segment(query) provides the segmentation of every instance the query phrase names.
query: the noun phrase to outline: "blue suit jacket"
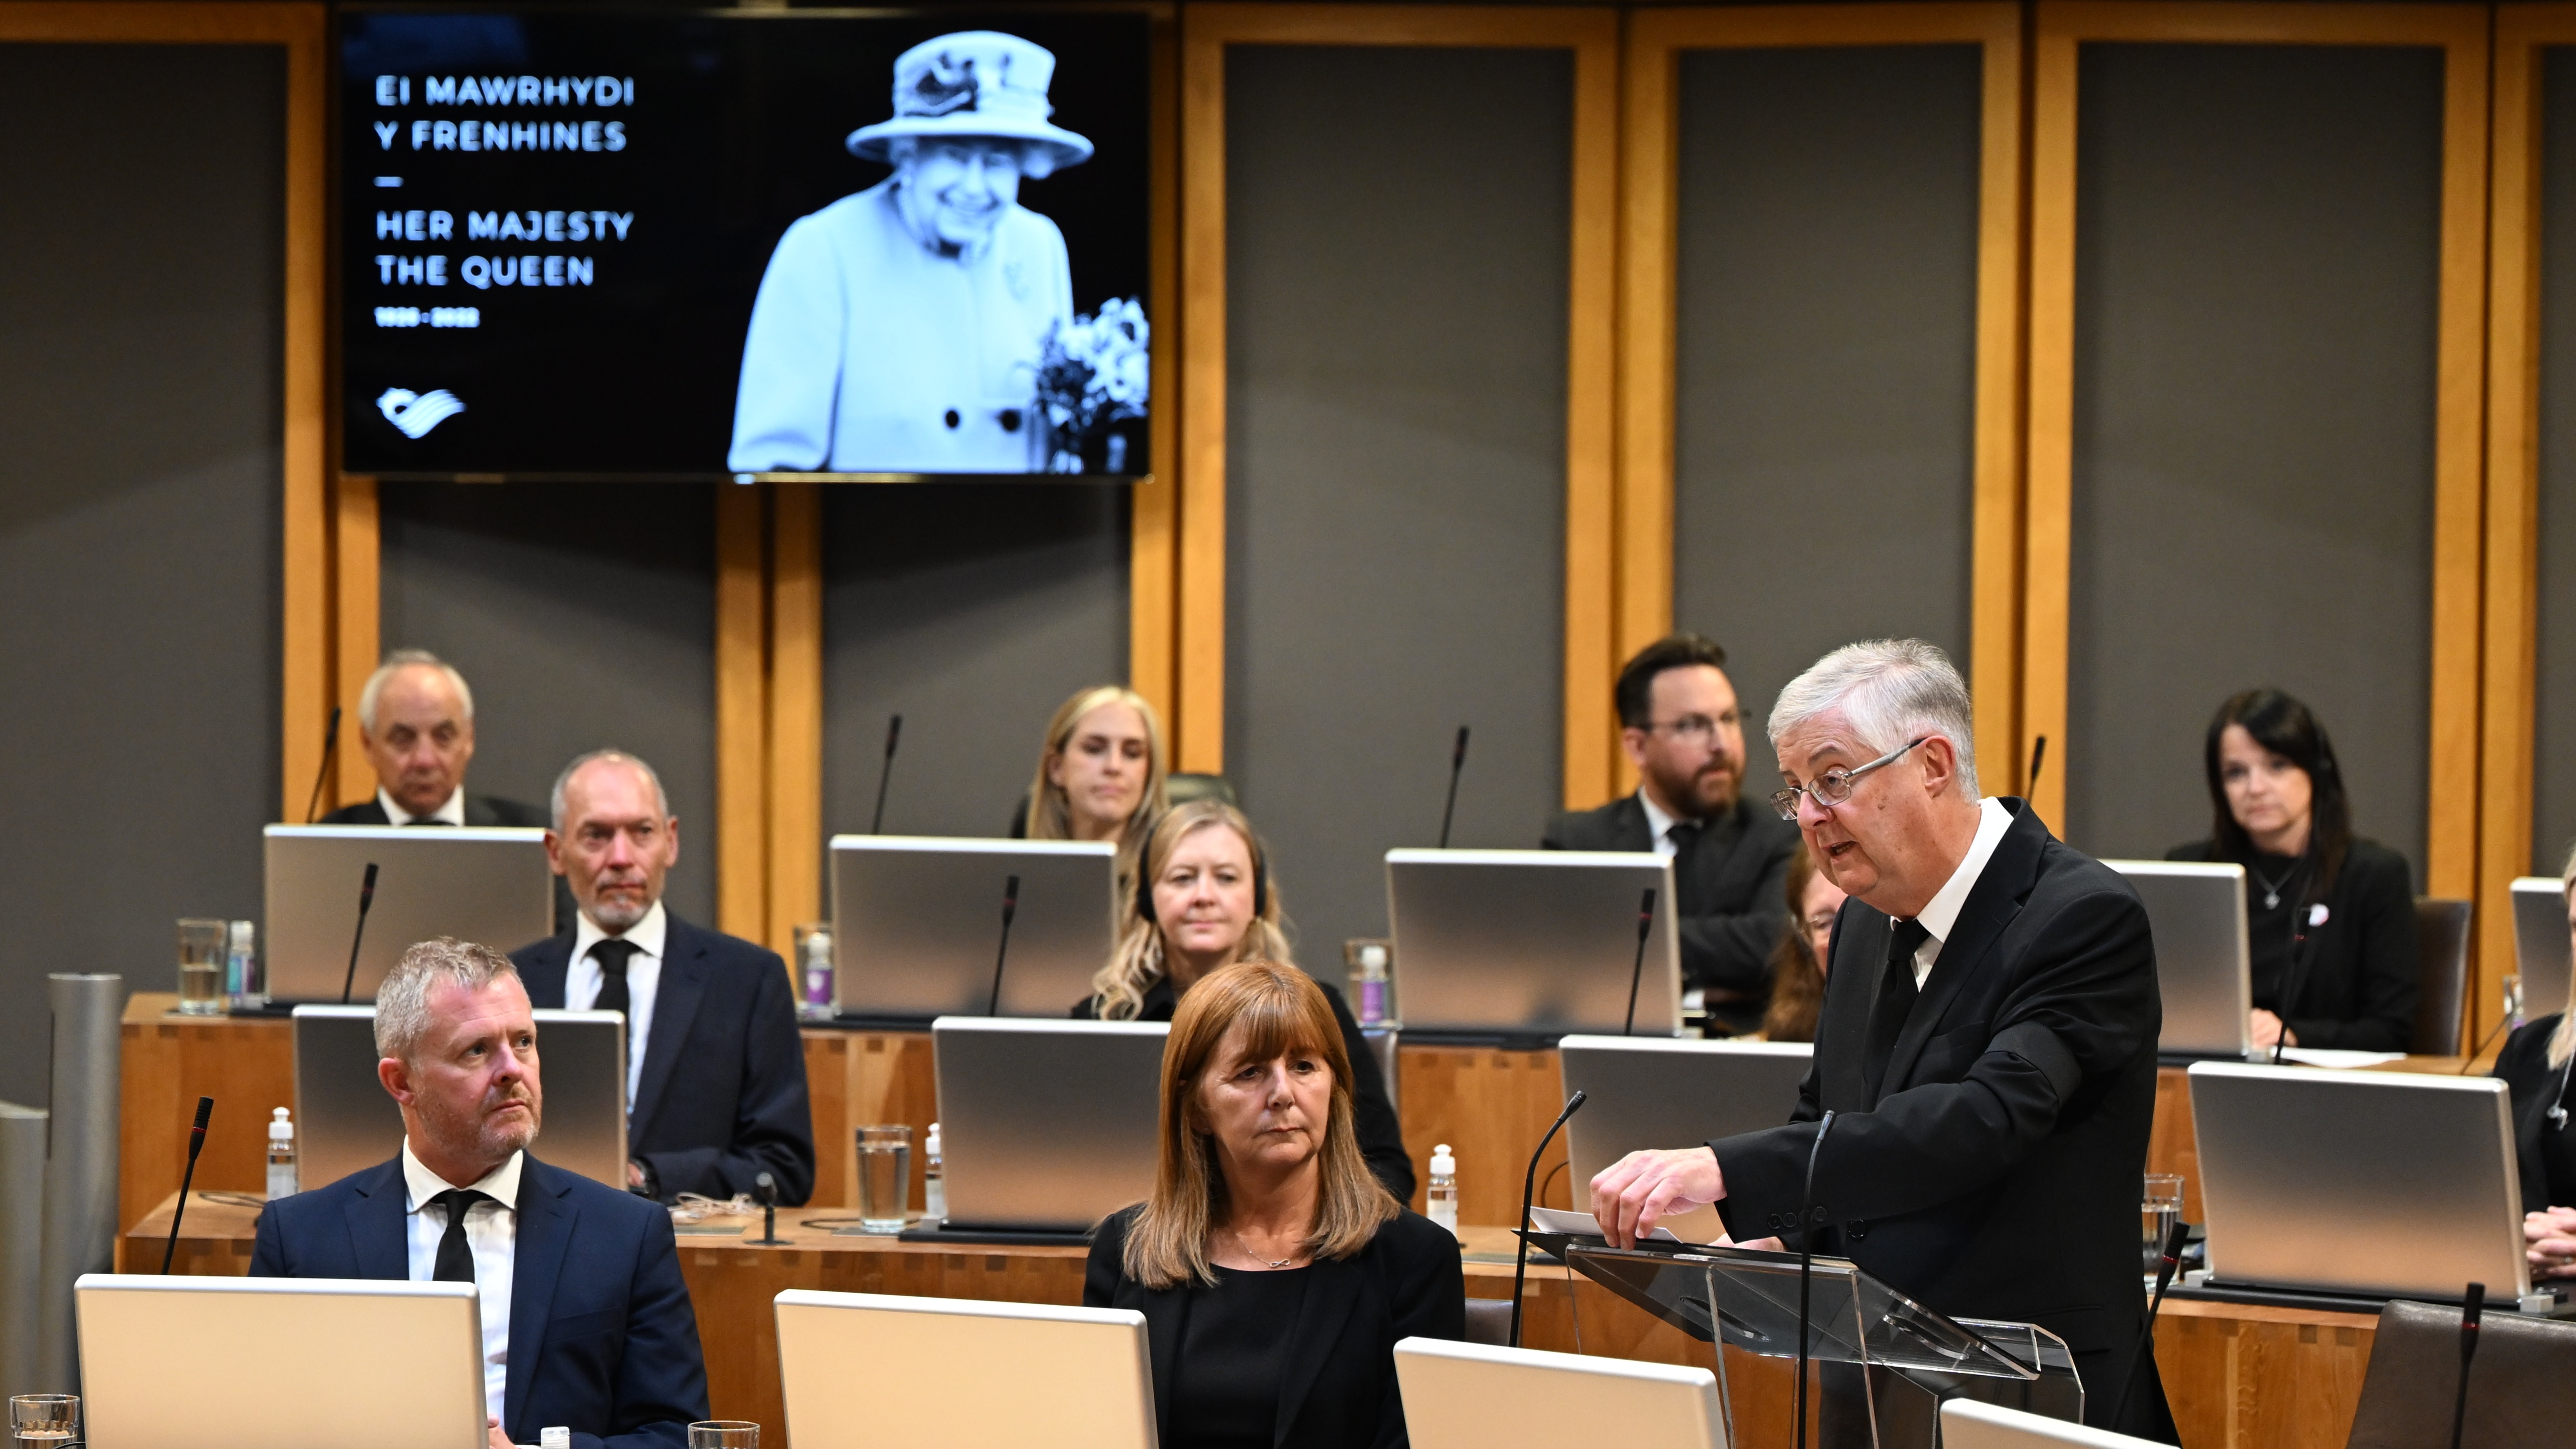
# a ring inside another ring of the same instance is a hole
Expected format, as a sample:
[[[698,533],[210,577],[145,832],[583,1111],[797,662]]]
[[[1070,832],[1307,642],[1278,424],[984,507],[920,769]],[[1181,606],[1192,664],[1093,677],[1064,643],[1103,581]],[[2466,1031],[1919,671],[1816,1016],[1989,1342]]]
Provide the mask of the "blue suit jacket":
[[[569,1426],[577,1449],[638,1449],[686,1444],[686,1424],[709,1417],[701,1347],[668,1213],[658,1205],[529,1158],[524,1162],[517,1213],[503,1426],[515,1443],[535,1444],[545,1426]],[[324,1187],[270,1203],[259,1216],[252,1276],[398,1280],[409,1278],[405,1222],[406,1190],[399,1158]]]
[[[721,1198],[753,1191],[759,1172],[773,1173],[783,1205],[801,1205],[810,1199],[816,1171],[812,1124],[802,1044],[785,964],[776,953],[669,915],[663,965],[629,1128],[629,1154],[652,1167],[665,1200],[685,1191]],[[534,1007],[563,1008],[573,935],[569,930],[511,954]]]

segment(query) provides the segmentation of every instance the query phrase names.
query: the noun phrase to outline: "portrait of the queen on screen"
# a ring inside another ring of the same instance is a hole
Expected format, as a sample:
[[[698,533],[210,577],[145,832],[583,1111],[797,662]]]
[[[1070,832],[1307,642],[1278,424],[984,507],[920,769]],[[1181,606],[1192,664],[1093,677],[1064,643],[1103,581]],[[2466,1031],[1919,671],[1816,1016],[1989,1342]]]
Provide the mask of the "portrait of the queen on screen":
[[[892,118],[854,130],[845,143],[852,154],[893,168],[885,180],[792,222],[777,245],[757,293],[745,343],[728,466],[734,472],[804,471],[986,474],[1084,470],[1079,442],[1065,433],[1090,419],[1041,384],[1062,374],[1066,344],[1097,351],[1093,319],[1077,319],[1066,244],[1057,223],[1019,203],[1020,184],[1090,160],[1093,142],[1050,121],[1055,55],[1017,36],[979,30],[946,35],[908,49],[895,62]],[[1142,313],[1134,317],[1132,370],[1142,393]],[[1092,393],[1118,382],[1115,361]]]

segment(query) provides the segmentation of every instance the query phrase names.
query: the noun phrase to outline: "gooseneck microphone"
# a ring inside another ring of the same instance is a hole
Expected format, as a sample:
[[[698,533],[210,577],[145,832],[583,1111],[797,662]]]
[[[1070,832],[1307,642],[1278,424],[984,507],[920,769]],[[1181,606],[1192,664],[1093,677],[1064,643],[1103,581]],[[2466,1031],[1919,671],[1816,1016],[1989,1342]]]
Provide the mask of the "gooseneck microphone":
[[[1516,1263],[1513,1305],[1509,1342],[1511,1347],[1519,1348],[1521,1337],[1522,1301],[1528,1251],[1527,1231],[1534,1197],[1538,1162],[1556,1133],[1587,1100],[1588,1093],[1578,1089],[1568,1099],[1564,1108],[1539,1143],[1530,1160],[1525,1174],[1524,1193],[1518,1225],[1519,1248]]]
[[[313,824],[318,815],[318,809],[324,786],[327,781],[335,754],[337,733],[342,717],[342,707],[333,706],[326,731],[325,748],[308,803],[307,824]]]
[[[1453,751],[1453,760],[1438,848],[1448,849],[1459,782],[1467,752],[1469,737],[1469,726],[1462,724],[1458,730]]]
[[[2188,1239],[2189,1225],[2177,1220],[2169,1231],[2161,1256],[2155,1286],[2128,1373],[2109,1423],[2114,1427],[2120,1423],[2141,1367],[2140,1360],[2152,1355],[2152,1331],[2163,1300],[2177,1271],[2181,1255]]]
[[[1623,1036],[1633,1034],[1634,1017],[1642,971],[1642,963],[1653,921],[1656,890],[1650,887],[1643,890],[1638,915],[1635,957],[1632,967],[1632,978]]]
[[[369,862],[365,870],[360,897],[356,924],[344,984],[341,1004],[350,1004],[354,983],[354,974],[359,956],[364,930],[379,872],[378,863]]]
[[[763,1171],[756,1176],[754,1185],[755,1195],[764,1211],[764,1223],[763,1238],[754,1241],[754,1245],[767,1246],[785,1246],[784,1241],[775,1237],[775,1214],[777,1203],[777,1183],[771,1172]]]
[[[1806,1168],[1798,1223],[1800,1260],[1798,1346],[1795,1389],[1793,1449],[1807,1449],[1807,1388],[1810,1358],[1812,1240],[1814,1231],[1823,1224],[1827,1212],[1815,1202],[1814,1182],[1821,1149],[1837,1113],[1827,1109],[1819,1122]]]
[[[193,1171],[201,1151],[214,1102],[211,1097],[201,1096],[197,1105],[190,1137],[188,1156],[181,1189],[174,1212],[170,1236],[165,1248],[165,1257],[161,1272],[165,1276],[170,1273],[186,1204],[193,1178]]]
[[[1002,907],[1000,937],[987,1016],[998,1017],[1003,975],[1020,878],[1015,874],[1007,878]]]
[[[2035,790],[2045,757],[2048,739],[2044,733],[2035,737],[2032,753],[2024,787],[2024,795],[2027,800]]]
[[[881,834],[891,769],[897,750],[903,717],[899,712],[890,716],[881,768],[880,781],[871,822],[870,835]]]
[[[2455,1400],[2454,1416],[2450,1439],[2451,1449],[2461,1449],[2469,1387],[2469,1372],[2478,1344],[2485,1292],[2483,1284],[2473,1282],[2466,1285],[2460,1345],[2460,1374]]]

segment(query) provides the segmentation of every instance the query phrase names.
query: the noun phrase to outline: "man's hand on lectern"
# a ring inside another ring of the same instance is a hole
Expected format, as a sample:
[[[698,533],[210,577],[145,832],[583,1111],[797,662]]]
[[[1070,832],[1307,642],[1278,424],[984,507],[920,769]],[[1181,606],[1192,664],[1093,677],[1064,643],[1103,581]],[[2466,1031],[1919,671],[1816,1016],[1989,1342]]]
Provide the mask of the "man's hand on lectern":
[[[1671,1150],[1650,1149],[1633,1152],[1596,1176],[1589,1185],[1593,1210],[1611,1247],[1628,1248],[1651,1232],[1660,1218],[1723,1199],[1726,1195],[1722,1173],[1710,1147]]]

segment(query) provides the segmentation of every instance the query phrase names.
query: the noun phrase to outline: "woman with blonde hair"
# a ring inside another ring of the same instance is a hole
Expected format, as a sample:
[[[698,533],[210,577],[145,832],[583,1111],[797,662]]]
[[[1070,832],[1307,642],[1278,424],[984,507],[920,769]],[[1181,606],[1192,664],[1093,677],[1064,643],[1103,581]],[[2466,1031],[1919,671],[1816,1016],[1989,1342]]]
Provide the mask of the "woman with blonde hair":
[[[1218,800],[1203,799],[1174,806],[1147,832],[1137,886],[1121,907],[1122,926],[1112,958],[1094,977],[1092,994],[1074,1008],[1073,1016],[1110,1020],[1173,1021],[1176,1008],[1203,977],[1233,963],[1255,959],[1292,962],[1279,894],[1269,875],[1265,851],[1243,812]],[[1381,1070],[1342,994],[1328,983],[1317,982],[1351,1062],[1345,1074],[1356,1103],[1356,1145],[1377,1177],[1400,1199],[1410,1199],[1416,1178]]]
[[[1167,757],[1160,722],[1150,703],[1130,689],[1110,684],[1078,690],[1050,718],[1026,803],[1010,833],[1017,839],[1109,841],[1118,846],[1118,877],[1129,881],[1143,836],[1166,808]]]
[[[1368,1171],[1355,1142],[1354,1066],[1324,987],[1285,962],[1252,959],[1220,967],[1197,981],[1175,1012],[1162,1067],[1157,1178],[1150,1198],[1109,1216],[1095,1235],[1086,1270],[1084,1304],[1139,1310],[1146,1318],[1160,1441],[1171,1449],[1337,1449],[1358,1445],[1394,1449],[1408,1442],[1391,1348],[1404,1337],[1464,1338],[1464,1290],[1459,1245],[1445,1230],[1406,1210]]]
[[[2494,1064],[2492,1075],[2508,1083],[2524,1209],[2527,1253],[2534,1280],[2576,1278],[2576,1199],[2576,1137],[2567,1130],[2571,1114],[2576,1114],[2576,1094],[2570,1094],[2570,1077],[2576,1073],[2576,1011],[2565,1010],[2532,1020],[2512,1032]],[[2571,942],[2576,944],[2576,852],[2572,852],[2562,870],[2562,892],[2568,902]]]

